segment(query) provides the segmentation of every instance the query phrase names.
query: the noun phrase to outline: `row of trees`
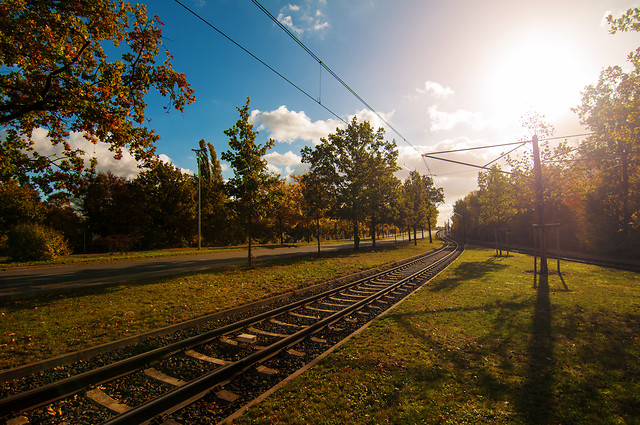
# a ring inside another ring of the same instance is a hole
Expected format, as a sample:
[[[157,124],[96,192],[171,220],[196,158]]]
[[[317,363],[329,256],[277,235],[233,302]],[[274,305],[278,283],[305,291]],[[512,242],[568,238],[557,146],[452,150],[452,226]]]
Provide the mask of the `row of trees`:
[[[74,250],[150,248],[193,244],[196,232],[197,179],[157,159],[154,146],[160,137],[147,125],[145,97],[151,88],[169,99],[166,108],[180,111],[196,98],[184,74],[173,70],[172,56],[163,45],[162,22],[159,17],[148,18],[145,6],[107,0],[64,2],[49,0],[0,2],[0,69],[0,212],[0,249],[25,248],[24,240],[54,241],[48,254],[65,252],[59,233],[63,233]],[[230,163],[235,176],[223,183],[218,160],[213,147],[201,141],[198,158],[202,184],[202,219],[205,242],[213,245],[258,240],[298,240],[313,227],[318,241],[328,227],[337,238],[347,223],[357,249],[365,221],[375,237],[378,228],[388,226],[413,229],[414,239],[419,226],[431,227],[436,219],[435,204],[443,201],[442,189],[435,188],[431,179],[412,173],[403,185],[395,176],[397,152],[394,142],[385,142],[383,130],[374,131],[368,123],[351,122],[345,130],[339,129],[315,148],[302,151],[311,172],[288,183],[268,173],[263,155],[274,143],[256,144],[256,135],[248,121],[249,107],[248,99],[236,124],[226,132],[230,148],[221,158]],[[96,174],[96,159],[85,160],[85,153],[68,143],[72,133],[92,142],[107,143],[117,160],[125,149],[143,166],[139,177],[129,181],[110,174]],[[37,149],[34,135],[45,131],[52,145],[46,154]],[[28,249],[12,250],[20,257],[28,256]]]
[[[574,109],[581,121],[593,133],[575,147],[565,143],[542,150],[542,168],[546,223],[561,223],[562,248],[636,258],[640,257],[640,134],[640,48],[628,56],[632,68],[628,73],[618,66],[610,67],[603,70],[596,84],[587,86],[582,95],[582,103]],[[532,237],[531,224],[537,222],[533,212],[534,198],[533,174],[530,160],[513,161],[513,174],[507,175],[496,169],[480,173],[478,179],[479,189],[455,204],[454,229],[459,236],[490,240],[494,239],[494,229],[509,229],[511,241],[531,245]],[[629,9],[621,18],[608,17],[612,32],[640,30],[640,8]],[[527,121],[531,131],[542,139],[550,135],[552,129],[535,117]]]
[[[15,179],[0,182],[0,195],[3,199],[0,226],[0,237],[7,248],[13,227],[27,223],[43,226],[64,235],[74,251],[118,251],[193,246],[198,242],[197,206],[201,206],[202,236],[205,245],[249,244],[249,263],[252,241],[285,243],[303,240],[334,238],[352,238],[356,249],[365,231],[359,227],[365,222],[374,241],[377,235],[395,232],[399,228],[412,231],[415,240],[418,229],[434,227],[437,216],[436,205],[443,201],[443,190],[435,187],[432,179],[412,171],[404,184],[395,176],[397,152],[395,142],[384,141],[384,130],[374,131],[368,122],[358,123],[355,117],[346,130],[338,129],[316,147],[303,149],[303,160],[311,165],[309,173],[286,180],[268,172],[264,155],[274,142],[256,143],[257,133],[249,122],[249,99],[247,99],[234,126],[226,131],[230,149],[222,153],[221,158],[229,163],[235,175],[227,181],[223,180],[220,163],[213,145],[200,140],[198,152],[199,177],[185,173],[171,164],[151,159],[137,177],[130,180],[107,173],[92,174],[82,179],[77,192],[57,192],[41,202],[41,192]]]

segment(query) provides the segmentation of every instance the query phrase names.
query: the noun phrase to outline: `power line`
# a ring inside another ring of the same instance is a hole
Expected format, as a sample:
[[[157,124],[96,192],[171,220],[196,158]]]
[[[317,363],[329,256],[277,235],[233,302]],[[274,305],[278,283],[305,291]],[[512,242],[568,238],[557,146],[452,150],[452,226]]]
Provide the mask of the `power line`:
[[[184,4],[179,0],[173,0],[196,17],[221,35],[249,55],[287,82],[312,100],[317,103],[330,113],[341,121],[348,125],[348,122],[312,96],[307,92],[286,77],[250,51],[234,40],[207,20]]]
[[[494,168],[489,168],[488,166],[501,159],[523,146],[533,141],[534,140],[525,140],[523,141],[474,147],[434,152],[422,154],[424,157],[472,167],[477,168],[498,171],[502,173],[511,175],[514,173]],[[451,159],[440,158],[432,155],[448,153],[454,153],[475,150],[484,149],[507,146],[511,146],[512,145],[519,145],[514,148],[494,159],[483,166],[481,166],[460,161],[451,160]],[[594,133],[584,133],[578,134],[564,136],[552,137],[538,140],[542,141],[546,141],[593,135]]]
[[[332,76],[367,108],[376,115],[379,119],[402,139],[406,143],[410,146],[418,153],[422,155],[414,145],[412,144],[368,103],[356,92],[307,46],[268,10],[257,0],[252,0],[253,3],[262,11],[305,51],[323,68]],[[422,157],[425,164],[430,175],[433,175],[424,157]]]
[[[476,168],[489,170],[496,171],[506,174],[513,175],[513,173],[508,171],[506,171],[496,168],[490,168],[486,166],[482,166],[474,164],[458,161],[445,158],[433,157],[427,155],[429,158],[447,162],[468,166]]]
[[[473,150],[486,149],[495,147],[499,147],[513,145],[521,145],[530,141],[520,142],[515,142],[500,144],[483,146],[466,148],[451,150],[432,152],[427,153],[422,156],[429,156],[438,154],[451,153],[467,151]]]

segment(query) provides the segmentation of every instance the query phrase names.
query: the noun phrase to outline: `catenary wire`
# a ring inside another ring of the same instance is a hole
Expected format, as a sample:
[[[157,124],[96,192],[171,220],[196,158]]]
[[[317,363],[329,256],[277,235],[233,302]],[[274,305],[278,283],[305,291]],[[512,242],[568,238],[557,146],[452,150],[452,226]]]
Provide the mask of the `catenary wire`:
[[[430,175],[433,175],[424,157],[413,144],[412,144],[379,113],[354,90],[323,61],[279,20],[257,0],[252,0],[253,3],[262,11],[275,23],[291,38],[329,73],[333,77],[368,109],[376,115],[382,122],[402,139],[406,143],[422,156],[424,162]]]
[[[173,0],[192,14],[232,43],[266,67],[305,95],[318,104],[338,119],[348,125],[348,122],[329,108],[316,99],[306,91],[297,85],[257,56],[223,32],[206,19],[201,16],[184,4],[179,0]]]

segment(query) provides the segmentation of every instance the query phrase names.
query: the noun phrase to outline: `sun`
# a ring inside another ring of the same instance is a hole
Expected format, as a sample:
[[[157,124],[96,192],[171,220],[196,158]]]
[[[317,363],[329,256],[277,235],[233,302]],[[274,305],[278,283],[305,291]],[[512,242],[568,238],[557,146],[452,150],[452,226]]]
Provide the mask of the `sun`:
[[[550,118],[569,113],[571,108],[577,105],[587,80],[584,75],[583,59],[578,46],[565,39],[537,35],[514,41],[499,53],[495,61],[489,67],[486,89],[486,98],[489,107],[496,120],[519,119],[525,112],[536,111]]]

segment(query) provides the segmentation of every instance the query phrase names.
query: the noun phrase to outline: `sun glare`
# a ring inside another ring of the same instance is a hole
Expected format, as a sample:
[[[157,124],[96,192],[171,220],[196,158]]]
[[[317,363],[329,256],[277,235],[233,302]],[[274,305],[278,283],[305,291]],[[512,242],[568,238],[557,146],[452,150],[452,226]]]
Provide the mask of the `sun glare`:
[[[487,97],[496,121],[518,119],[527,111],[536,111],[550,118],[569,113],[570,108],[576,105],[580,99],[580,93],[586,83],[582,69],[580,52],[577,47],[558,39],[535,37],[513,43],[499,54],[498,58],[490,67],[487,87]]]

